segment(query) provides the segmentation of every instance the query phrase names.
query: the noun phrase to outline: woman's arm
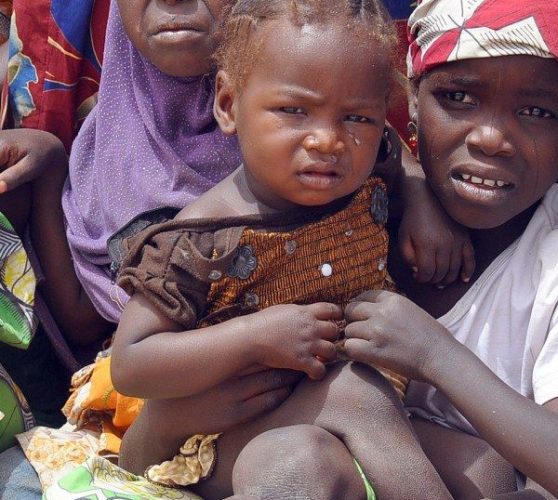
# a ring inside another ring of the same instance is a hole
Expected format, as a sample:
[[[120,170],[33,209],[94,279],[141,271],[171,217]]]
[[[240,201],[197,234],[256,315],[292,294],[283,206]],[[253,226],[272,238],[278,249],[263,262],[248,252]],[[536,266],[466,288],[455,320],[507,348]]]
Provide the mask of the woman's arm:
[[[58,325],[71,344],[86,345],[105,336],[114,328],[98,315],[76,277],[69,248],[66,239],[61,203],[61,193],[67,173],[67,156],[61,141],[53,135],[44,131],[27,129],[0,130],[0,208],[14,224],[20,235],[29,227],[34,247],[39,259],[45,278],[40,284],[46,301]]]
[[[104,338],[113,331],[114,325],[103,319],[95,309],[77,277],[74,268],[71,254],[66,237],[61,199],[62,192],[68,169],[66,154],[61,142],[50,134],[44,133],[43,140],[55,141],[50,148],[50,153],[43,161],[48,161],[48,168],[31,182],[32,195],[30,227],[33,245],[41,263],[44,279],[40,284],[45,300],[57,323],[68,341],[74,345],[89,345]]]
[[[435,386],[445,394],[453,405],[461,412],[485,440],[508,461],[528,477],[546,489],[554,495],[558,495],[558,414],[558,400],[553,400],[542,406],[516,392],[500,379],[466,347],[454,341],[456,345],[448,350],[449,356],[445,359],[432,360],[430,367],[425,367],[425,380]]]
[[[450,284],[459,276],[461,280],[468,281],[474,272],[475,266],[474,250],[470,241],[468,230],[453,221],[447,214],[430,189],[420,163],[404,147],[402,153],[402,174],[399,180],[398,191],[403,203],[403,209],[399,231],[398,243],[406,263],[412,269],[414,277],[418,282],[437,284],[443,286]]]
[[[252,314],[235,318],[206,328],[186,331],[159,311],[142,294],[135,294],[125,308],[114,341],[111,365],[111,374],[116,389],[121,393],[147,399],[180,398],[197,394],[227,380],[254,365],[260,365],[304,371],[312,378],[321,378],[325,373],[324,362],[335,358],[335,347],[331,341],[336,340],[339,330],[333,321],[342,318],[342,309],[331,304],[321,303],[306,306],[292,305],[274,306]]]
[[[212,434],[225,431],[232,427],[243,423],[278,407],[291,394],[293,387],[302,379],[303,373],[287,370],[268,370],[231,379],[207,391],[188,398],[164,400],[147,400],[139,416],[124,436],[120,453],[119,465],[132,472],[141,475],[149,465],[159,463],[172,457],[172,450],[178,449],[184,442],[184,436],[196,434]]]
[[[358,361],[385,366],[410,378],[427,382],[441,390],[455,407],[461,412],[485,440],[503,457],[527,476],[553,494],[558,496],[558,399],[541,406],[519,394],[502,381],[471,351],[459,342],[437,321],[406,298],[387,292],[367,292],[346,308],[346,318],[350,323],[346,328],[347,341],[345,346],[349,356]]]

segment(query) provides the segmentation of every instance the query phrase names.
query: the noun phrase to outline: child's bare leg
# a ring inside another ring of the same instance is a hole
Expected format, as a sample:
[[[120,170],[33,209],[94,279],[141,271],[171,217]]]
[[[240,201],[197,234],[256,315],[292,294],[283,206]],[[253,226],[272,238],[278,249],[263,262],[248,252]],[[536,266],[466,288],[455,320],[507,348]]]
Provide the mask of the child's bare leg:
[[[243,449],[235,463],[233,471],[233,488],[236,500],[243,498],[266,499],[288,498],[294,500],[354,498],[365,498],[363,483],[354,464],[352,456],[340,440],[328,432],[314,425],[298,425],[270,430],[256,437]]]
[[[457,498],[492,498],[498,495],[515,491],[517,487],[514,468],[483,440],[465,433],[452,430],[420,418],[413,418],[412,423],[426,454],[438,471],[451,493]]]
[[[226,432],[218,443],[218,458],[213,477],[206,483],[197,486],[196,491],[205,498],[221,498],[231,494],[231,480],[234,463],[246,444],[254,438],[267,430],[303,424],[315,425],[335,436],[348,448],[351,456],[359,460],[378,495],[381,499],[422,498],[449,498],[449,493],[432,465],[427,459],[414,435],[403,408],[393,389],[385,379],[375,371],[363,365],[340,363],[331,367],[325,379],[317,383],[307,379],[300,383],[288,400],[275,411],[245,425]],[[353,462],[347,458],[346,462],[330,464],[329,474],[341,475],[355,466]],[[317,472],[314,477],[304,479],[318,483],[323,479]],[[304,457],[311,465],[316,458],[307,453]],[[302,444],[292,442],[293,451]],[[277,474],[284,474],[284,470],[278,470]],[[300,480],[295,477],[288,480],[295,481]],[[364,496],[364,485],[360,494]],[[273,446],[268,452],[273,454]]]

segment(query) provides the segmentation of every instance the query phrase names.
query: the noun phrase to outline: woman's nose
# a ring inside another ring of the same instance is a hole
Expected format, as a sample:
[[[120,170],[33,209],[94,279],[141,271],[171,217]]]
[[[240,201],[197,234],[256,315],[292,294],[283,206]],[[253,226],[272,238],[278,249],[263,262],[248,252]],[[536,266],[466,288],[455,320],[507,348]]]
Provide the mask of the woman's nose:
[[[473,127],[467,136],[465,143],[469,146],[479,150],[488,156],[504,156],[511,157],[517,152],[515,148],[504,123],[492,123],[490,124],[480,124]]]

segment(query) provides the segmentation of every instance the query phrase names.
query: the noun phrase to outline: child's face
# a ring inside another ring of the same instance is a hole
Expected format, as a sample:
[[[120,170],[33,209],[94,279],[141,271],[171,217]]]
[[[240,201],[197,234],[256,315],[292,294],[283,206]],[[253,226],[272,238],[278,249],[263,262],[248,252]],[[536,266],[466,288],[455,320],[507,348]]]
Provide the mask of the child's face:
[[[224,7],[230,1],[224,0],[117,0],[125,30],[132,43],[145,57],[162,71],[172,76],[183,77],[205,74],[211,67],[211,57],[215,44],[215,31]]]
[[[349,33],[342,23],[327,26],[307,25],[301,28],[294,26],[287,20],[269,21],[262,31],[256,60],[239,93],[223,71],[218,75],[218,93],[216,101],[216,116],[225,116],[227,123],[223,130],[238,133],[248,180],[252,191],[260,201],[273,208],[284,209],[296,205],[323,205],[353,192],[363,184],[374,166],[385,122],[388,66],[376,42],[359,39]]]
[[[558,178],[558,61],[532,56],[508,56],[502,57],[461,61],[440,66],[426,75],[419,85],[417,105],[419,127],[419,151],[424,170],[430,184],[446,210],[455,220],[469,227],[482,229],[497,227],[510,220],[538,201]]]

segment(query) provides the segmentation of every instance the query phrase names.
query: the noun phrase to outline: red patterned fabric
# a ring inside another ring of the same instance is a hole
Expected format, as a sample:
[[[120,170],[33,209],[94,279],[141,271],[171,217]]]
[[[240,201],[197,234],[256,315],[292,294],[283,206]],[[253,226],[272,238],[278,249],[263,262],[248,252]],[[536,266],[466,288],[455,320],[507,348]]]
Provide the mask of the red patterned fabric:
[[[95,104],[98,90],[104,46],[104,40],[110,0],[13,0],[13,11],[9,42],[9,77],[4,92],[8,99],[9,112],[7,118],[11,126],[41,129],[54,133],[62,140],[68,151],[80,124]]]
[[[556,25],[558,18],[558,2],[549,0],[422,0],[408,21],[410,46],[407,63],[409,77],[417,77],[438,65],[453,61],[476,58],[496,57],[510,55],[530,55],[548,58],[558,58],[558,32]]]

